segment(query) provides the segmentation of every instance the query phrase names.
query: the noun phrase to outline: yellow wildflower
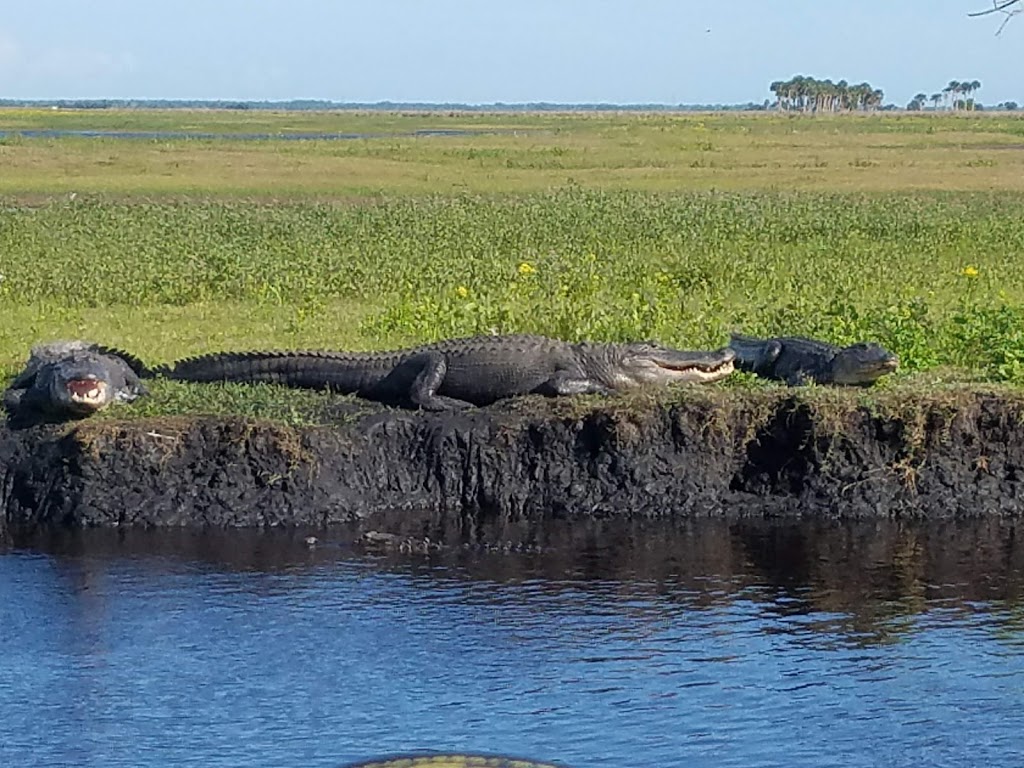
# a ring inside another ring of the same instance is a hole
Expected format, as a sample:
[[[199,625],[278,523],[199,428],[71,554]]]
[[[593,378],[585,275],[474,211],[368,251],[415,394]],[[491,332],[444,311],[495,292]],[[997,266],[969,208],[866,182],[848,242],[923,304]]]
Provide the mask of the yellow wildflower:
[[[524,276],[528,275],[533,274],[537,271],[535,267],[528,262],[523,262],[519,264],[518,269],[519,274]]]
[[[973,265],[967,265],[961,272],[962,275],[968,278],[975,278],[979,276],[979,272],[978,268]]]
[[[463,285],[459,285],[456,290],[457,295],[461,298],[467,298],[469,294],[469,289]]]

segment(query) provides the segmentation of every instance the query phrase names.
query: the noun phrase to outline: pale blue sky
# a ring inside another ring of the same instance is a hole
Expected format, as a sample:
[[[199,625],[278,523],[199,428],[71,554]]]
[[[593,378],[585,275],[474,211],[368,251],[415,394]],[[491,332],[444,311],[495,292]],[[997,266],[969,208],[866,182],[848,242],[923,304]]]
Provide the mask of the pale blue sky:
[[[769,96],[768,83],[798,74],[866,82],[885,90],[885,101],[904,105],[917,91],[938,92],[949,80],[980,79],[979,101],[990,104],[1012,99],[1024,104],[1024,15],[1015,18],[997,38],[998,18],[969,19],[966,12],[984,9],[992,0],[433,0],[166,0],[38,0],[5,3],[0,19],[0,98],[324,99],[338,101],[516,102],[721,103],[760,101]]]

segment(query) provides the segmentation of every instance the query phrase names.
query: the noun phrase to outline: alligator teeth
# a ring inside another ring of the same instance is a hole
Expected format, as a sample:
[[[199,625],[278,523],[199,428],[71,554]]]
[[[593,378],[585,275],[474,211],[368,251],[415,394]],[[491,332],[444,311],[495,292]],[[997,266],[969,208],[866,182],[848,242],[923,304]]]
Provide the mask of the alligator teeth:
[[[104,400],[106,389],[106,383],[95,379],[72,379],[67,382],[66,386],[70,399],[74,402],[86,404],[95,404]]]

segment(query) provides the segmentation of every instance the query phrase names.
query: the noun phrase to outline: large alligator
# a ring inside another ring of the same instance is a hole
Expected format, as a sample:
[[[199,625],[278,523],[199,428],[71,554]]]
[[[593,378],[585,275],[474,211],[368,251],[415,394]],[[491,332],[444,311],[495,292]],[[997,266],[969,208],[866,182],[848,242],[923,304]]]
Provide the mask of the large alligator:
[[[898,357],[877,344],[862,342],[843,347],[804,337],[779,337],[763,339],[732,333],[729,347],[736,352],[735,365],[740,371],[754,372],[758,377],[782,381],[791,386],[800,386],[810,383],[840,385],[871,386],[882,376],[894,372],[898,366]]]
[[[73,340],[51,342],[34,346],[24,369],[11,382],[3,395],[3,404],[12,426],[26,426],[36,423],[61,421],[84,418],[115,402],[128,402],[148,393],[139,378],[148,374],[144,365],[130,354],[86,341]]]
[[[188,381],[270,382],[298,388],[328,389],[394,405],[439,410],[487,405],[503,398],[532,393],[552,396],[595,393],[608,394],[650,385],[715,381],[732,373],[735,353],[727,348],[714,351],[680,351],[649,342],[621,343],[573,343],[536,335],[503,335],[451,339],[402,350],[367,353],[311,351],[274,351],[212,354],[186,359],[155,370],[169,379]]]

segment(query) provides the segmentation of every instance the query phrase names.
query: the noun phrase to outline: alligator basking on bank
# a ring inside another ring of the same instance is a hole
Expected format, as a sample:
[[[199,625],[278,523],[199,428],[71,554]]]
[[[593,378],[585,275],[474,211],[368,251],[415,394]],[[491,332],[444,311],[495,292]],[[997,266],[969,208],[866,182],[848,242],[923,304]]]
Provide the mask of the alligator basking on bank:
[[[33,347],[25,367],[11,382],[3,395],[3,404],[9,415],[11,426],[27,426],[32,424],[84,418],[116,402],[128,402],[149,393],[139,379],[147,374],[145,366],[131,354],[86,341],[75,340],[50,342]]]
[[[534,393],[551,396],[583,394],[608,394],[654,385],[716,381],[732,373],[735,353],[727,347],[716,351],[680,351],[648,342],[620,343],[573,343],[536,335],[506,335],[449,339],[404,350],[364,353],[313,351],[274,351],[212,354],[181,360],[154,371],[173,380],[201,382],[269,382],[297,388],[327,389],[393,405],[439,410],[488,405],[502,398]]]
[[[736,352],[735,365],[739,370],[753,373],[762,378],[783,381],[792,387],[811,383],[838,385],[871,386],[882,376],[894,372],[898,366],[898,357],[877,344],[862,342],[843,347],[804,337],[779,337],[763,339],[732,333],[729,347]]]

